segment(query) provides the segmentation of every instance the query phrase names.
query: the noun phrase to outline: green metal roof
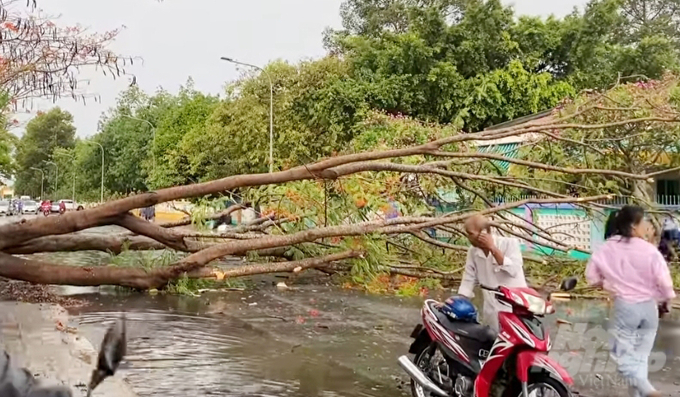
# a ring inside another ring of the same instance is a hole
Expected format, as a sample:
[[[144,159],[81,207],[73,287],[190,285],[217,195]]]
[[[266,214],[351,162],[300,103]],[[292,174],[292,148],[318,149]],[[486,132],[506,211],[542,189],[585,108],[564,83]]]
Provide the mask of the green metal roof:
[[[518,157],[520,143],[508,143],[506,144],[498,144],[486,146],[480,146],[477,148],[479,152],[484,153],[491,153],[500,155],[513,159]],[[493,164],[504,172],[508,172],[510,166],[510,162],[504,161],[492,160]]]

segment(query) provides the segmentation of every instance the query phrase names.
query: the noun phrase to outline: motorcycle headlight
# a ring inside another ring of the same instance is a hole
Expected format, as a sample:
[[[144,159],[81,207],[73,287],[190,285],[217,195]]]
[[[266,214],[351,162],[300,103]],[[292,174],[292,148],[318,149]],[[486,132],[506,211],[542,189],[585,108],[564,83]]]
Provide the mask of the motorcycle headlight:
[[[547,313],[547,305],[545,300],[539,297],[533,295],[527,294],[523,294],[523,298],[527,301],[528,305],[527,309],[531,312],[538,315],[543,315]]]

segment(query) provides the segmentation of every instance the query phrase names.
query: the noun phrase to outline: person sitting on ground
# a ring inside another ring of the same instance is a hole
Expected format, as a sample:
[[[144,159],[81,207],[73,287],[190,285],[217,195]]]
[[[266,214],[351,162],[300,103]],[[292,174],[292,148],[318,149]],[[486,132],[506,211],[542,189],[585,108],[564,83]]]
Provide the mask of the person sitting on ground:
[[[470,298],[474,297],[473,289],[476,282],[491,288],[502,286],[513,288],[527,287],[523,267],[523,260],[519,240],[512,238],[492,235],[490,223],[484,216],[474,215],[465,221],[465,230],[472,246],[468,251],[463,278],[457,294]],[[483,318],[485,324],[489,325],[493,330],[498,331],[499,327],[498,313],[502,311],[509,312],[510,308],[500,303],[492,292],[483,290],[484,296]]]

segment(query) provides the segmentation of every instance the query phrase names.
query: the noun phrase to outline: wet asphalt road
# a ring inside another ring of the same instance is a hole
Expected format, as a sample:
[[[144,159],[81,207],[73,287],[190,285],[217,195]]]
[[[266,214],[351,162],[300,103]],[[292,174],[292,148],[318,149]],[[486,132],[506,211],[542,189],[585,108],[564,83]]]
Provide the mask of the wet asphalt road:
[[[129,342],[130,352],[122,374],[140,396],[330,396],[368,396],[375,397],[409,395],[407,381],[395,360],[409,349],[411,329],[420,321],[421,298],[400,298],[392,296],[375,296],[331,287],[304,286],[283,292],[266,286],[257,290],[222,293],[207,293],[200,297],[135,294],[107,294],[97,289],[61,288],[62,292],[75,293],[93,304],[73,311],[72,325],[95,344],[103,334],[105,322],[125,310],[130,320]],[[680,394],[680,322],[668,320],[662,323],[655,350],[666,355],[664,366],[650,376],[655,385],[670,396]],[[615,375],[585,365],[572,374],[576,382],[575,389],[585,396],[626,396],[625,389],[615,384]],[[607,309],[602,302],[566,302],[558,307],[558,316],[575,324],[583,323],[591,330],[607,323]],[[100,253],[54,254],[71,265],[93,265],[105,263],[108,255]],[[555,317],[546,320],[554,338],[562,335],[555,327]],[[118,229],[114,227],[89,229],[86,233],[109,233]],[[591,353],[577,350],[561,352],[581,357]],[[19,221],[19,217],[0,217],[0,222]]]

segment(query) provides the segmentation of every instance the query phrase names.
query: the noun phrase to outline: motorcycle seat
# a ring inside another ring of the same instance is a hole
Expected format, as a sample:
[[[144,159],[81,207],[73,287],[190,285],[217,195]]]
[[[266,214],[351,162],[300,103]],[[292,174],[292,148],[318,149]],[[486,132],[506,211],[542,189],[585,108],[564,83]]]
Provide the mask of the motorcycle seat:
[[[497,333],[488,326],[473,322],[457,321],[450,319],[447,315],[440,311],[439,307],[434,303],[430,303],[430,306],[441,324],[447,329],[460,336],[470,338],[485,344],[493,344],[497,337]]]

